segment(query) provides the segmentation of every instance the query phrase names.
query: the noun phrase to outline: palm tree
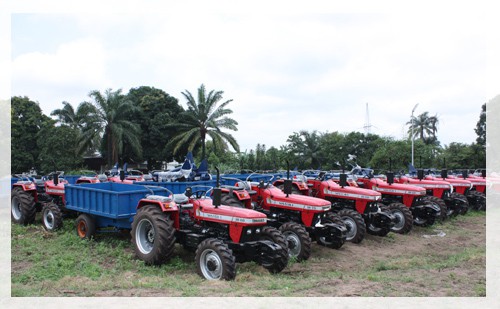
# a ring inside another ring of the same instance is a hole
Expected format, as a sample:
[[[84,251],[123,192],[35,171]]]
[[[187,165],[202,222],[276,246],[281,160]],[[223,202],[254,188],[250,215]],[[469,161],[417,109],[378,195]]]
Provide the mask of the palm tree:
[[[107,89],[104,94],[96,90],[90,92],[89,97],[93,98],[93,103],[88,103],[84,107],[88,109],[88,116],[85,120],[82,129],[82,136],[79,142],[80,148],[88,147],[99,137],[101,141],[101,148],[104,144],[107,149],[107,162],[110,167],[114,162],[118,162],[119,156],[122,152],[124,143],[127,143],[135,154],[140,156],[142,151],[140,140],[140,127],[136,124],[129,120],[130,115],[138,108],[125,98],[127,97],[121,93],[121,89],[114,91]]]
[[[182,93],[187,101],[188,110],[184,114],[183,123],[171,124],[179,130],[179,134],[174,137],[168,144],[175,145],[173,150],[174,154],[184,145],[188,145],[188,150],[191,151],[197,146],[201,144],[202,150],[202,159],[206,159],[206,142],[207,136],[211,138],[213,145],[215,149],[227,149],[227,143],[229,143],[235,151],[239,152],[239,146],[234,137],[230,134],[222,131],[221,129],[227,129],[237,131],[237,121],[225,115],[232,114],[232,110],[225,107],[233,100],[228,100],[222,103],[218,107],[217,105],[222,99],[223,91],[216,91],[212,90],[207,94],[203,83],[198,89],[197,98],[197,102],[191,93],[187,90]]]
[[[435,142],[437,140],[436,136],[437,132],[437,126],[439,122],[437,115],[433,116],[429,116],[429,112],[425,112],[405,123],[410,126],[408,133],[410,137],[417,137],[425,143],[428,144]]]

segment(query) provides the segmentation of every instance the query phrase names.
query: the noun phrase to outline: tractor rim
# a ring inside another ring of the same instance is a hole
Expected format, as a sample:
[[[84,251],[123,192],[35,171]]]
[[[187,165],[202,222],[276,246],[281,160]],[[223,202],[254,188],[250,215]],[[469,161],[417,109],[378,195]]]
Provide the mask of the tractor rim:
[[[87,229],[87,225],[85,221],[83,220],[81,220],[78,224],[77,228],[78,236],[81,238],[85,238],[86,236]]]
[[[43,218],[44,224],[49,230],[53,229],[54,225],[55,218],[54,214],[51,210],[47,209],[46,209],[43,214]]]
[[[348,217],[343,217],[342,219],[346,226],[347,230],[346,237],[346,241],[352,240],[356,235],[357,233],[357,227],[356,223],[352,218]]]
[[[396,210],[391,213],[394,215],[395,219],[395,223],[393,229],[395,230],[399,230],[403,228],[405,223],[405,219],[403,214],[400,210]]]
[[[137,246],[141,253],[145,254],[149,254],[153,250],[155,235],[155,230],[152,223],[147,219],[142,219],[138,224],[136,231]]]
[[[203,275],[206,279],[211,280],[216,280],[221,278],[223,270],[222,262],[219,256],[215,251],[211,249],[207,249],[201,254],[200,263],[200,268]]]
[[[21,213],[20,206],[20,202],[18,198],[19,197],[13,197],[11,203],[11,211],[13,216],[15,220],[20,220],[22,215]]]
[[[295,257],[299,255],[301,251],[301,242],[300,237],[296,234],[290,231],[284,231],[283,234],[287,242],[289,255],[291,257]]]

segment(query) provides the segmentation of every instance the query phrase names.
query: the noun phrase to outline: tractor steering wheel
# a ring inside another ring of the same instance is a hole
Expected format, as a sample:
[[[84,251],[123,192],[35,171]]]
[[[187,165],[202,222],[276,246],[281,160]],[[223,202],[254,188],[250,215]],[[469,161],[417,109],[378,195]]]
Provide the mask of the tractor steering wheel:
[[[197,199],[199,199],[205,196],[206,196],[207,190],[197,190],[192,192],[192,196],[193,196]]]

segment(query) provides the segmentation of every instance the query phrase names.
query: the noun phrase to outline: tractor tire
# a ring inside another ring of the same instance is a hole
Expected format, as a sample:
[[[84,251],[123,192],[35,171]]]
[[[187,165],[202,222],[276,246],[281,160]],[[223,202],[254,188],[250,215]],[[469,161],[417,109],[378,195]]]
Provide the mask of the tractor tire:
[[[428,217],[424,218],[420,217],[415,217],[414,215],[414,224],[421,227],[430,226],[434,224],[436,220],[436,217]],[[423,197],[423,202],[433,204],[441,209],[440,205],[433,200],[428,196]]]
[[[96,230],[96,226],[95,219],[91,216],[87,214],[80,214],[76,220],[76,227],[77,235],[82,239],[91,239],[95,236]]]
[[[241,208],[245,208],[244,204],[235,197],[228,194],[223,194],[221,198],[221,204],[223,205],[237,207]]]
[[[311,247],[312,241],[306,229],[301,225],[297,223],[293,222],[287,222],[280,226],[279,230],[283,235],[286,241],[288,249],[288,254],[290,258],[295,258],[298,262],[306,260],[310,257],[311,251]]]
[[[465,205],[464,206],[461,210],[457,212],[452,214],[454,216],[461,214],[463,215],[467,213],[471,206],[470,205],[468,200],[465,195],[456,192],[452,192],[450,196],[453,199],[458,199],[463,201]]]
[[[63,222],[62,219],[63,217],[61,209],[54,203],[53,202],[49,202],[44,205],[42,209],[42,224],[45,230],[50,232],[55,231],[59,229],[63,226]]]
[[[428,196],[428,199],[435,203],[435,204],[439,205],[441,213],[439,220],[441,222],[445,221],[448,217],[448,208],[445,202],[445,201],[440,198],[433,196]]]
[[[144,261],[147,265],[161,265],[168,261],[172,256],[174,252],[175,239],[175,230],[172,222],[168,216],[156,205],[146,205],[139,209],[133,219],[131,232],[132,240],[137,258]]]
[[[392,203],[387,206],[383,210],[387,211],[396,217],[396,221],[394,227],[393,226],[390,231],[401,234],[406,234],[410,232],[413,227],[413,217],[411,212],[408,207],[401,203]]]
[[[469,194],[471,194],[473,199],[479,202],[472,204],[472,208],[475,210],[481,211],[485,211],[486,209],[486,197],[484,193],[476,191],[473,191]]]
[[[344,240],[343,240],[339,242],[335,242],[327,240],[325,237],[317,237],[317,242],[319,245],[335,249],[339,249],[343,246],[344,242]],[[323,223],[333,223],[337,224],[342,225],[347,229],[343,220],[339,217],[330,212],[328,212],[322,222]]]
[[[19,188],[13,188],[11,195],[11,217],[12,221],[18,224],[25,225],[32,224],[35,220],[36,212],[36,208],[34,198],[30,193],[23,190]]]
[[[202,241],[198,246],[195,256],[195,261],[197,269],[197,273],[202,277],[208,280],[234,280],[236,273],[236,260],[232,252],[225,243],[215,238],[210,238]]]
[[[367,219],[366,221],[365,219],[366,230],[367,228],[367,233],[373,235],[383,237],[384,237],[392,230],[388,227],[378,227],[376,226],[371,222]],[[380,203],[380,205],[379,203],[380,208],[388,207],[384,205]]]
[[[260,240],[268,240],[272,241],[282,247],[282,251],[280,253],[280,259],[273,264],[265,265],[261,265],[270,272],[274,274],[279,273],[287,266],[289,259],[289,252],[287,240],[283,233],[273,227],[266,226],[262,228]]]
[[[342,220],[346,226],[347,230],[346,241],[354,243],[360,243],[364,239],[366,232],[366,225],[363,218],[359,213],[354,210],[348,209],[345,209],[338,211],[337,216],[342,219]]]

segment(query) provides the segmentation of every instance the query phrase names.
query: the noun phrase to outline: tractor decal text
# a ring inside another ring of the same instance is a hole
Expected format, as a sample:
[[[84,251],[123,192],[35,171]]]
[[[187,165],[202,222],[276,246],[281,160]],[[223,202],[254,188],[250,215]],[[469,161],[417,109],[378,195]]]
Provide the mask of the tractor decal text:
[[[376,196],[374,196],[359,194],[348,193],[344,192],[332,191],[325,188],[324,190],[324,194],[329,195],[342,196],[347,197],[358,198],[363,199],[376,201],[381,199],[381,197],[380,195]]]
[[[310,210],[321,211],[327,211],[331,209],[331,205],[319,206],[306,205],[294,203],[280,201],[274,200],[271,198],[267,198],[266,200],[269,205],[272,206],[283,206],[298,209]]]
[[[63,190],[55,189],[51,189],[47,188],[46,191],[48,193],[63,194],[65,193],[64,188]]]
[[[444,184],[427,184],[413,183],[409,183],[412,185],[421,187],[426,188],[439,188],[450,189],[450,185]]]
[[[204,218],[208,218],[215,219],[228,222],[229,223],[233,222],[246,223],[252,224],[253,223],[266,223],[267,218],[243,218],[231,216],[222,215],[209,213],[197,210],[197,214],[198,216]]]
[[[423,191],[418,191],[402,190],[392,189],[376,187],[375,185],[374,187],[373,185],[372,190],[382,193],[396,193],[400,194],[419,195],[424,195],[427,194]]]

